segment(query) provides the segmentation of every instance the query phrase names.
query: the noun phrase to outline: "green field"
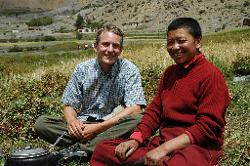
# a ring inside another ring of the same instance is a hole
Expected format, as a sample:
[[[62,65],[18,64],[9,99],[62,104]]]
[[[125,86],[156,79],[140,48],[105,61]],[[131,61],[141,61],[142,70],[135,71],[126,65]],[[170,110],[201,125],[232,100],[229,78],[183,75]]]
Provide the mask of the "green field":
[[[60,100],[65,86],[75,66],[80,62],[95,56],[92,47],[87,50],[77,49],[77,43],[92,43],[91,37],[87,37],[88,40],[65,40],[46,42],[28,42],[6,43],[0,43],[0,47],[9,50],[16,46],[13,52],[0,53],[0,132],[0,147],[5,154],[9,153],[14,149],[30,145],[37,147],[48,147],[49,145],[38,138],[33,129],[33,125],[37,117],[44,114],[62,115],[62,107]],[[246,71],[249,67],[250,51],[250,28],[243,28],[234,30],[221,32],[217,33],[205,34],[202,43],[202,50],[208,59],[221,69],[225,76],[232,98],[232,102],[226,113],[227,126],[226,124],[224,147],[225,153],[219,164],[221,166],[250,166],[250,81],[240,82],[232,82],[235,75],[235,62],[243,57],[247,58],[242,63]],[[165,33],[143,34],[135,34],[127,34],[125,41],[125,48],[122,56],[134,62],[139,68],[141,72],[143,85],[147,101],[150,102],[153,96],[161,74],[164,69],[173,63],[166,50],[166,42],[164,39]],[[0,159],[0,165],[3,165],[4,160]],[[80,165],[75,162],[68,165]]]

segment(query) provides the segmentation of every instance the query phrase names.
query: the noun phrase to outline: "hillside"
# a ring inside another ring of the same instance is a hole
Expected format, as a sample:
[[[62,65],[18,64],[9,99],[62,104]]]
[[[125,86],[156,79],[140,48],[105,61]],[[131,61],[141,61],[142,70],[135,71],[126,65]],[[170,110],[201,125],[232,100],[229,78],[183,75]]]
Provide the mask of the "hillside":
[[[81,14],[86,19],[88,19],[94,22],[112,23],[118,25],[124,30],[128,31],[153,32],[164,31],[167,24],[174,18],[182,16],[188,16],[193,17],[199,20],[204,32],[210,32],[219,31],[223,29],[233,28],[241,26],[244,17],[250,14],[250,4],[249,0],[212,0],[208,1],[202,0],[11,0],[0,0],[0,31],[7,32],[14,29],[18,29],[23,32],[27,27],[25,23],[33,18],[45,16],[52,16],[54,21],[52,25],[42,28],[45,30],[44,34],[62,30],[73,30],[77,14]]]
[[[41,0],[37,1],[31,0],[0,0],[0,7],[3,11],[17,11],[21,12],[28,11],[34,12],[35,11],[39,11],[52,10],[63,6],[64,4],[64,0]]]
[[[142,30],[153,31],[164,30],[167,23],[171,20],[176,17],[185,16],[190,16],[195,18],[199,20],[203,27],[203,31],[216,31],[227,28],[237,27],[242,24],[242,20],[244,16],[250,13],[250,2],[247,0],[212,0],[208,1],[202,0],[130,0],[124,1],[114,0],[110,1],[106,0],[86,0],[83,9],[80,13],[81,13],[92,20],[96,20],[118,24],[127,30]]]

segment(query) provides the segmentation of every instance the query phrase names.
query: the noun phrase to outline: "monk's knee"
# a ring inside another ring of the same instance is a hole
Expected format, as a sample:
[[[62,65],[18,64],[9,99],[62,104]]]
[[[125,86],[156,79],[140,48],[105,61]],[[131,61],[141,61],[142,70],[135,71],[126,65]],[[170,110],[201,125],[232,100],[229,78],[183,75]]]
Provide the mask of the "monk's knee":
[[[190,166],[198,166],[202,165],[203,166],[209,166],[213,165],[211,162],[211,157],[209,151],[206,149],[196,145],[190,145],[190,146],[184,149],[174,152],[172,156],[171,156],[169,160],[165,160],[163,165],[172,166],[177,166],[181,165]]]

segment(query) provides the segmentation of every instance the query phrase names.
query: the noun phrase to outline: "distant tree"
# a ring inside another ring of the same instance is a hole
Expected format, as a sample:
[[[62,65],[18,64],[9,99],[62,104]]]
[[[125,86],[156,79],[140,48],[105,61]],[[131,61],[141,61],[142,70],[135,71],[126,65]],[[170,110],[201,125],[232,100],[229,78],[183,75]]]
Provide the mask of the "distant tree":
[[[92,22],[91,24],[91,28],[95,29],[99,29],[99,28],[103,27],[104,23],[102,22]]]
[[[101,20],[101,22],[91,22],[88,18],[86,21],[86,27],[88,27],[92,29],[93,30],[94,29],[98,29],[102,27],[103,27],[104,24]]]
[[[81,14],[78,14],[77,17],[76,21],[74,25],[76,28],[77,29],[83,28],[83,27],[85,24],[83,17],[82,18]]]

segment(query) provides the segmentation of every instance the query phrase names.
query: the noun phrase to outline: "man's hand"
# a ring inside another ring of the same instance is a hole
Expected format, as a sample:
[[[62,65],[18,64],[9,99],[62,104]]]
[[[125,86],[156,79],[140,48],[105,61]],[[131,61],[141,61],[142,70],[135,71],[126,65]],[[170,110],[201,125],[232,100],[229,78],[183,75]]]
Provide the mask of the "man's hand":
[[[68,105],[64,105],[64,119],[66,120],[67,124],[67,128],[69,135],[73,137],[79,139],[77,140],[81,140],[83,137],[82,122],[76,118],[77,116],[76,110],[72,107]]]
[[[83,138],[81,138],[85,141],[92,139],[95,135],[100,133],[102,131],[101,128],[101,123],[97,123],[95,124],[82,124]]]
[[[67,128],[69,135],[71,135],[73,137],[77,138],[78,140],[82,140],[84,138],[83,125],[81,121],[77,119],[70,121],[67,126]]]
[[[168,159],[169,157],[167,156],[167,152],[165,148],[163,148],[165,147],[161,145],[156,148],[146,153],[144,160],[144,164],[148,166],[152,166],[159,165],[162,160],[164,159]]]
[[[120,143],[117,147],[116,145],[115,154],[119,159],[124,160],[128,157],[139,147],[139,143],[135,140],[128,140],[128,141]]]

